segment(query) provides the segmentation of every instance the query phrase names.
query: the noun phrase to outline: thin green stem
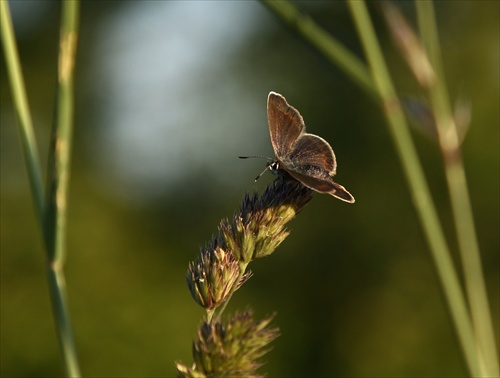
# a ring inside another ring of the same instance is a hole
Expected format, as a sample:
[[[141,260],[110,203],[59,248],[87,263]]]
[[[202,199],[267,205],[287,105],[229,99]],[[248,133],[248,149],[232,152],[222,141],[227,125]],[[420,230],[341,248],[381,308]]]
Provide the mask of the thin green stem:
[[[75,19],[78,12],[78,3],[74,1],[63,1],[63,21],[62,19],[59,87],[57,124],[65,124],[55,140],[53,147],[54,151],[52,162],[59,167],[59,173],[50,178],[51,187],[48,200],[44,202],[39,156],[20,63],[7,1],[0,1],[1,34],[14,105],[19,123],[19,127],[23,149],[36,208],[37,217],[41,225],[47,254],[47,277],[52,300],[55,321],[68,376],[76,377],[80,376],[71,329],[67,305],[65,281],[62,269],[62,255],[66,198],[69,154],[69,133],[73,111],[72,106],[72,69],[68,63],[68,59],[74,61],[75,32],[77,24]]]
[[[0,1],[0,33],[11,90],[14,108],[17,117],[23,154],[27,168],[30,183],[35,203],[36,215],[41,225],[42,215],[44,211],[44,193],[43,189],[41,167],[39,159],[39,154],[35,136],[31,114],[29,108],[27,96],[18,52],[9,9],[7,1]]]
[[[291,2],[283,1],[261,0],[264,5],[286,23],[292,27],[310,43],[320,51],[324,56],[341,69],[363,89],[371,96],[376,96],[376,90],[373,81],[365,64],[338,41],[333,38],[330,34],[320,27],[308,16],[300,12]]]
[[[212,322],[212,319],[215,313],[215,309],[208,309],[206,310],[207,316],[207,322],[210,323]]]
[[[48,177],[47,204],[44,216],[48,261],[47,270],[55,320],[67,373],[70,377],[80,377],[80,371],[70,321],[66,295],[66,289],[63,269],[66,245],[65,241],[70,167],[71,146],[73,126],[74,104],[73,77],[76,53],[78,26],[79,4],[77,0],[62,2],[62,13],[58,68],[58,79],[56,107],[48,169]]]
[[[454,268],[449,251],[426,180],[399,101],[378,43],[375,32],[364,1],[350,0],[348,3],[361,39],[372,72],[372,76],[382,101],[391,134],[406,175],[417,212],[432,253],[449,307],[468,367],[473,376],[478,376],[480,372],[474,346],[474,336],[471,323],[457,274]]]
[[[53,310],[56,329],[65,366],[67,376],[76,378],[81,376],[72,329],[67,302],[66,284],[63,270],[59,264],[53,264],[48,266],[46,270],[51,301]]]
[[[19,123],[22,146],[36,208],[37,217],[41,225],[47,256],[47,275],[57,332],[68,376],[79,377],[80,375],[69,317],[66,295],[66,289],[63,270],[63,258],[68,180],[69,174],[69,160],[73,111],[73,96],[72,79],[76,40],[77,20],[79,5],[78,1],[67,1],[63,2],[59,67],[57,109],[51,156],[49,163],[50,171],[48,182],[50,186],[45,201],[42,183],[39,156],[30,112],[7,1],[0,1],[1,36],[14,105]]]
[[[47,187],[47,211],[44,217],[48,227],[49,241],[48,245],[50,261],[64,262],[64,251],[66,228],[67,204],[70,169],[70,162],[74,109],[73,76],[77,43],[78,13],[78,1],[63,1],[62,20],[58,65],[58,81],[54,123],[52,131],[52,137],[48,168]]]
[[[500,376],[499,366],[490,311],[473,217],[472,209],[461,152],[458,131],[452,113],[441,62],[440,49],[433,5],[431,1],[417,1],[416,6],[419,24],[419,28],[431,62],[437,74],[437,79],[434,85],[430,87],[429,94],[434,112],[441,151],[443,156],[445,171],[453,212],[465,281],[465,286],[470,306],[481,364],[481,376],[496,377]]]

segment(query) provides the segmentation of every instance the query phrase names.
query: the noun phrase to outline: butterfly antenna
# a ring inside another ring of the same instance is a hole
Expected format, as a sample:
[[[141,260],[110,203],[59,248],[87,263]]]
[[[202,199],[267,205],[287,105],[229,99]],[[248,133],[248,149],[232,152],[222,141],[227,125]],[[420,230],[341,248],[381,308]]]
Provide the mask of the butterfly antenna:
[[[265,156],[255,155],[251,156],[239,156],[240,159],[257,158],[263,158],[269,161],[273,161],[273,159]]]
[[[270,164],[268,164],[264,170],[253,180],[256,182],[257,182],[260,177],[270,168]]]
[[[265,169],[256,177],[254,181],[257,182],[260,177],[270,168],[271,164],[274,160],[271,158],[264,156],[256,155],[252,155],[254,156],[239,156],[240,159],[255,158],[263,158],[267,160],[268,162],[268,163]]]

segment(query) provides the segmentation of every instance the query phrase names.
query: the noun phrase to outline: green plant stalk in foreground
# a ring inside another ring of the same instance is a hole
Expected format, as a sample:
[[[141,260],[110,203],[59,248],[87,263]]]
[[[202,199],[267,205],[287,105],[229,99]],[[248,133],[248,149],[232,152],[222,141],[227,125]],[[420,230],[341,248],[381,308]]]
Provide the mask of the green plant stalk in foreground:
[[[462,294],[459,281],[451,259],[450,254],[424,175],[398,98],[394,89],[378,43],[364,2],[358,1],[350,1],[349,4],[369,62],[372,69],[373,77],[380,94],[385,112],[396,147],[404,167],[421,221],[428,239],[450,309],[468,366],[473,376],[478,376],[480,371],[474,346],[474,337],[464,298]]]
[[[73,377],[80,377],[80,372],[67,303],[66,288],[63,268],[66,252],[66,225],[70,170],[70,161],[74,120],[74,95],[73,80],[79,24],[79,1],[64,1],[62,5],[62,12],[58,67],[58,83],[56,97],[56,107],[49,160],[47,181],[48,185],[44,221],[46,233],[45,237],[49,262],[47,266],[47,272],[49,279],[49,289],[51,293],[53,307],[60,343],[68,374]]]
[[[370,96],[380,102],[388,121],[389,128],[404,170],[419,218],[428,242],[438,273],[463,353],[469,370],[473,376],[481,376],[483,371],[478,360],[478,351],[475,336],[466,303],[444,234],[414,145],[400,103],[381,53],[365,3],[361,1],[348,1],[357,28],[369,62],[369,69],[331,36],[314,23],[310,18],[300,13],[291,2],[273,2],[261,0],[267,7],[301,35],[356,82]],[[432,7],[432,2],[417,2],[418,6]],[[495,353],[490,343],[488,354]],[[357,69],[350,69],[349,65]]]
[[[65,251],[66,217],[67,211],[69,174],[70,170],[71,137],[73,125],[73,77],[78,30],[79,1],[62,1],[62,12],[58,72],[57,99],[49,164],[48,183],[49,187],[45,199],[43,193],[39,156],[20,63],[18,55],[7,1],[0,1],[1,25],[1,34],[10,82],[14,106],[16,110],[24,155],[35,202],[36,214],[41,226],[47,258],[47,276],[55,323],[67,374],[72,377],[79,377],[80,373],[69,315],[63,267]]]
[[[38,148],[35,137],[32,119],[30,111],[20,62],[11,19],[7,1],[0,1],[0,33],[6,64],[7,74],[9,79],[15,114],[16,114],[23,152],[34,201],[37,218],[41,225],[44,203],[44,194]]]
[[[342,70],[368,94],[376,98],[378,95],[369,71],[365,64],[339,42],[332,38],[330,34],[317,25],[310,17],[300,12],[292,2],[269,0],[261,0],[261,2],[287,24],[291,26],[303,37],[323,54],[329,60],[334,64],[338,65]]]
[[[393,85],[376,38],[376,35],[364,2],[360,1],[349,1],[350,8],[371,68],[373,77],[381,97],[383,106],[397,150],[404,168],[421,222],[428,240],[455,326],[468,368],[473,376],[481,376],[481,370],[478,362],[471,322],[456,270],[454,268],[450,252],[445,239],[430,192],[411,137],[402,108]]]
[[[461,151],[459,132],[450,108],[450,103],[444,78],[434,10],[431,2],[423,2],[417,1],[416,6],[420,32],[429,55],[429,59],[436,73],[436,80],[429,88],[429,96],[431,100],[439,143],[442,152],[445,171],[448,186],[464,273],[464,281],[474,327],[475,335],[480,353],[479,352],[481,375],[495,378],[500,376],[498,357],[483,271],[475,227]]]

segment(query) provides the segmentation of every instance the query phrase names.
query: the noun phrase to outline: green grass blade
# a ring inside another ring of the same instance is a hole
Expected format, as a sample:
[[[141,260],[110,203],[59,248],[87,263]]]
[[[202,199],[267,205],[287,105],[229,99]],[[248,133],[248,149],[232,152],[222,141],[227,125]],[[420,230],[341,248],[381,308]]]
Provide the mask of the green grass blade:
[[[20,136],[23,154],[27,167],[28,175],[35,204],[36,214],[39,222],[42,224],[42,215],[44,211],[44,195],[42,181],[41,164],[40,166],[38,147],[36,141],[31,114],[29,109],[28,100],[16,43],[9,9],[7,1],[0,1],[0,34],[6,63],[6,67],[11,89],[13,103],[18,122]]]
[[[46,202],[48,207],[45,216],[45,220],[48,232],[48,238],[49,260],[61,263],[64,259],[64,251],[68,195],[70,172],[70,161],[72,142],[74,107],[73,78],[77,41],[78,15],[78,1],[63,2],[58,67],[58,83],[56,97],[55,114],[48,167],[47,182],[48,186]]]
[[[439,142],[443,157],[445,170],[458,240],[464,276],[465,286],[473,322],[477,343],[482,361],[482,376],[495,377],[500,376],[499,366],[493,328],[476,233],[461,151],[459,134],[452,113],[442,67],[440,49],[434,11],[433,3],[416,1],[416,6],[419,23],[419,28],[431,62],[437,75],[435,84],[430,87],[429,92],[436,122]]]
[[[341,69],[364,90],[371,96],[377,96],[373,81],[365,64],[338,41],[333,38],[330,34],[320,27],[308,16],[300,12],[291,2],[267,0],[261,0],[264,5],[286,23],[292,27],[327,58]]]
[[[361,1],[350,0],[349,5],[372,71],[372,75],[382,99],[386,117],[411,190],[415,205],[432,253],[460,342],[469,370],[473,376],[479,376],[480,371],[477,356],[474,345],[474,336],[470,319],[456,270],[454,268],[450,254],[425,177],[416,152],[400,103],[393,85],[372,25],[365,3]]]
[[[79,378],[80,374],[68,311],[65,282],[63,270],[64,243],[70,148],[73,113],[73,69],[75,54],[79,1],[63,1],[61,37],[59,67],[57,107],[51,158],[49,162],[50,170],[48,182],[50,186],[46,201],[43,190],[41,168],[38,151],[19,58],[7,1],[0,1],[1,36],[14,105],[18,121],[23,152],[34,199],[37,217],[42,227],[47,256],[47,279],[53,307],[55,323],[68,376]]]
[[[62,2],[62,13],[58,68],[58,82],[56,100],[56,108],[48,167],[48,186],[44,221],[46,232],[46,243],[49,262],[47,271],[56,325],[67,373],[70,377],[80,377],[80,373],[67,302],[65,281],[63,268],[65,255],[65,244],[70,165],[74,111],[73,77],[75,62],[78,31],[79,2],[75,0]]]

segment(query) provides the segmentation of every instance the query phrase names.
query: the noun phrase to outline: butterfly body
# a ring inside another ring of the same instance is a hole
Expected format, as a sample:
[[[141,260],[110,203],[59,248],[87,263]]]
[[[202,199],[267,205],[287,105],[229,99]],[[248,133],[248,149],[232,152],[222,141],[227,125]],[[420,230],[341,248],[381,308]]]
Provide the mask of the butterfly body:
[[[275,173],[280,170],[286,172],[307,187],[318,192],[329,194],[345,202],[354,203],[354,197],[342,186],[333,181],[333,177],[336,173],[336,158],[330,145],[322,138],[316,135],[305,132],[305,125],[302,117],[296,109],[289,105],[283,96],[274,92],[269,92],[267,110],[271,142],[277,159],[269,164],[269,169]]]

